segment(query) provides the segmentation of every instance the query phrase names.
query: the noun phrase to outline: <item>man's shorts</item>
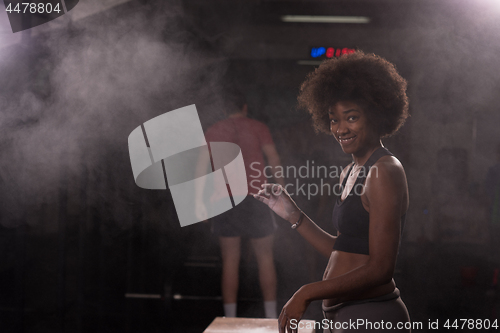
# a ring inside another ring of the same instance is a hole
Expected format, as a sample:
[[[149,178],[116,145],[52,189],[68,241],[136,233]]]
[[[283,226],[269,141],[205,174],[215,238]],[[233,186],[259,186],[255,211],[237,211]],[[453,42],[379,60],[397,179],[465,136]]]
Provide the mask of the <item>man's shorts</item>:
[[[252,196],[248,195],[242,202],[232,209],[212,218],[212,230],[215,235],[225,237],[236,237],[261,238],[272,234],[276,229],[274,213],[267,205],[259,201]]]

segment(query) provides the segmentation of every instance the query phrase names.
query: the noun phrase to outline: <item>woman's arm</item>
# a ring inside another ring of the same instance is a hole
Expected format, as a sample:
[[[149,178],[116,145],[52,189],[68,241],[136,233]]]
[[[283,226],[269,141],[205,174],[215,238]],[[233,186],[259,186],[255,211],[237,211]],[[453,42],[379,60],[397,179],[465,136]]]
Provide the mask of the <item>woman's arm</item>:
[[[323,230],[301,211],[293,200],[283,187],[277,184],[262,184],[263,189],[257,194],[254,197],[266,204],[278,215],[292,224],[298,222],[303,213],[303,216],[300,224],[296,229],[303,237],[323,255],[328,258],[332,252],[332,248],[336,238]]]
[[[302,213],[304,215],[302,219],[301,223],[296,229],[301,235],[305,239],[321,254],[325,257],[330,258],[336,238],[337,237],[330,234],[325,231],[310,219],[306,214]],[[293,214],[292,218],[288,221],[293,224],[299,220],[301,212],[297,210],[297,212]]]
[[[306,215],[302,212],[284,189],[281,189],[279,193],[281,197],[273,195],[272,190],[274,184],[266,184],[263,190],[258,193],[260,194],[253,196],[265,203],[279,215],[292,224],[296,223],[300,218],[302,213],[304,214],[300,226],[298,226],[296,230],[321,254],[328,259],[331,255],[335,241],[337,237],[330,234],[325,231],[316,224]],[[351,164],[350,163],[342,172],[339,180],[341,185],[348,171]],[[283,204],[280,204],[280,200],[283,200]]]
[[[304,213],[304,217],[301,225],[296,230],[317,250],[321,253],[324,257],[329,258],[331,255],[335,241],[337,237],[332,235],[328,233],[322,229],[317,225],[308,217]],[[342,184],[343,180],[346,176],[352,163],[343,169],[340,176],[339,183]],[[294,223],[298,220],[297,213],[290,222]]]

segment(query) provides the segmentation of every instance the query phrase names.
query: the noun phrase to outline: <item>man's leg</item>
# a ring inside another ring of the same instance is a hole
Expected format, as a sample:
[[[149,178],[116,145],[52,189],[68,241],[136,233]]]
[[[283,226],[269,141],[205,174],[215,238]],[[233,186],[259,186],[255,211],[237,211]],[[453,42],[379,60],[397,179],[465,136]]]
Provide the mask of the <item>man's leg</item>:
[[[262,238],[257,238],[251,239],[252,246],[256,257],[259,271],[259,281],[263,296],[266,315],[267,318],[277,318],[276,307],[276,285],[277,281],[273,253],[273,245],[274,235],[270,235]]]
[[[222,282],[221,282],[224,307],[226,317],[236,317],[236,310],[239,276],[238,277],[241,247],[241,237],[219,237],[222,259]]]

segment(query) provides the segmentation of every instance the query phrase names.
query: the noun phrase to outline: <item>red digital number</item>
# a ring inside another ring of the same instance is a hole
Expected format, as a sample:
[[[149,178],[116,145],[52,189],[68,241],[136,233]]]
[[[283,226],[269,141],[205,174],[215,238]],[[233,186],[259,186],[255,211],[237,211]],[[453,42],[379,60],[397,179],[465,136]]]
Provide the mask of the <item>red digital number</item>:
[[[342,51],[342,55],[347,54],[354,53],[355,51],[355,50],[347,48],[344,48]]]
[[[332,58],[334,55],[335,49],[333,47],[329,47],[328,49],[327,47],[326,56],[328,58]]]

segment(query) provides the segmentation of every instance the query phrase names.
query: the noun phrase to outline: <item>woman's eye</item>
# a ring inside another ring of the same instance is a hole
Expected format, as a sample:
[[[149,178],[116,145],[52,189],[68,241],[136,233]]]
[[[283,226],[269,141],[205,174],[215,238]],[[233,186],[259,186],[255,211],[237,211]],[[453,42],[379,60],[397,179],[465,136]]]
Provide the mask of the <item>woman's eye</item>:
[[[357,117],[355,116],[352,116],[348,117],[349,122],[350,121],[354,121],[357,120]]]
[[[337,120],[333,119],[330,119],[330,122],[333,124],[337,123]]]

